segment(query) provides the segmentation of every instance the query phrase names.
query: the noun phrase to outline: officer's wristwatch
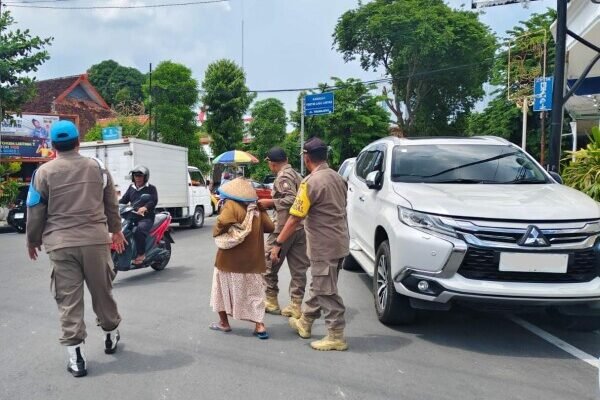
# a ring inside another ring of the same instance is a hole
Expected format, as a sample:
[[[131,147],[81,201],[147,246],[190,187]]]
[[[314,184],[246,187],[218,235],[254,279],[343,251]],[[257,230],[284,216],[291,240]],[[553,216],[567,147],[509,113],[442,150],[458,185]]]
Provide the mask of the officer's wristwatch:
[[[275,240],[274,245],[278,247],[282,247],[282,243],[278,242],[280,241]]]

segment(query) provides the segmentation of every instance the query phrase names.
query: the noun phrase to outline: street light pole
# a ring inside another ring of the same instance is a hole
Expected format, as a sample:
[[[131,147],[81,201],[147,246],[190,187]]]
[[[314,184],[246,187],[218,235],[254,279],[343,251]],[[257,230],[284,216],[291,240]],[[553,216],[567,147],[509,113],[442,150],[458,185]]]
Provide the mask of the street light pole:
[[[567,0],[557,0],[556,44],[554,70],[553,96],[550,145],[548,170],[554,172],[559,172],[560,166],[561,142],[563,117],[564,99],[565,63],[566,56],[567,16]]]

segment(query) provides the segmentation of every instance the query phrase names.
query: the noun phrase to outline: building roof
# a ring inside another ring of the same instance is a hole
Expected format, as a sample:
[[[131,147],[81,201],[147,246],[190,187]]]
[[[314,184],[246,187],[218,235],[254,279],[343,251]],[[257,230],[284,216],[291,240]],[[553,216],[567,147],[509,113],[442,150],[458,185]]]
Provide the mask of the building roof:
[[[22,107],[23,112],[50,113],[54,113],[56,104],[62,103],[68,99],[85,100],[93,102],[99,107],[103,109],[109,110],[110,108],[99,93],[89,81],[87,74],[78,75],[39,81],[36,82],[36,88],[37,92],[36,97]]]

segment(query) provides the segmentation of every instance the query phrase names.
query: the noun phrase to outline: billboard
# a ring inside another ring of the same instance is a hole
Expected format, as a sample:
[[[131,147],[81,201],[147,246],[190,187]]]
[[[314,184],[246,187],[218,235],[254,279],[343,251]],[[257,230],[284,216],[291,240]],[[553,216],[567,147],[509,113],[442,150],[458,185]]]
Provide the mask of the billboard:
[[[53,123],[59,121],[59,116],[53,115],[44,115],[24,114],[21,116],[14,115],[2,121],[0,128],[0,160],[13,160],[39,162],[48,161],[54,157],[49,136],[50,132],[50,128]]]
[[[0,132],[3,135],[11,136],[28,137],[40,139],[48,139],[51,125],[59,120],[59,117],[55,115],[43,115],[23,114],[21,117],[14,115],[2,121]]]
[[[5,161],[22,161],[43,162],[54,158],[54,152],[51,147],[49,140],[28,137],[8,136],[3,135],[0,139],[0,160]]]

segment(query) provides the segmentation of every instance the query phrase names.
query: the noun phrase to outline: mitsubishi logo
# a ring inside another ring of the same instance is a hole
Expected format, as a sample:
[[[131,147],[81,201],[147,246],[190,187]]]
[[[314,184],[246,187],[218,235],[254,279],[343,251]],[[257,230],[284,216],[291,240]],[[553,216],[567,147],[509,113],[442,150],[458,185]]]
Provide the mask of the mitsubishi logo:
[[[550,243],[540,230],[540,229],[532,225],[528,227],[528,228],[525,234],[518,240],[518,245],[528,247],[546,247],[550,246]]]

